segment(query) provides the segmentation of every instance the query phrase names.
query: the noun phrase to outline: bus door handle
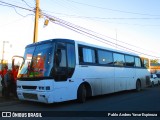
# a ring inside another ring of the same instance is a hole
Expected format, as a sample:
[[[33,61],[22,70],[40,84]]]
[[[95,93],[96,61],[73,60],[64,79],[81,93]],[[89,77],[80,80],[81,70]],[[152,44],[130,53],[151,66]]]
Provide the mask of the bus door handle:
[[[69,82],[74,82],[74,81],[70,79]]]

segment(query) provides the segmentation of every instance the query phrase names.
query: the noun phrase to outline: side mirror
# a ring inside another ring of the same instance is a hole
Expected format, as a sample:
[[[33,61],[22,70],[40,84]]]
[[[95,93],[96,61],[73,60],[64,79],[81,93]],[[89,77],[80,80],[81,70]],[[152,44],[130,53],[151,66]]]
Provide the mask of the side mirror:
[[[14,66],[17,65],[19,66],[19,69],[21,69],[23,65],[25,60],[24,59],[22,56],[13,56],[12,59],[12,70]]]

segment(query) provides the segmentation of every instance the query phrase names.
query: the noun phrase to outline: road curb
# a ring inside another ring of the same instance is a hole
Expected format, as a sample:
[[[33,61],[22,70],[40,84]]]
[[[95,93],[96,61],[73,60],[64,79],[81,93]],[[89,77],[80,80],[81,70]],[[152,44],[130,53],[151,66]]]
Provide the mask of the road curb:
[[[12,105],[20,103],[20,102],[17,98],[17,100],[12,99],[6,100],[4,98],[0,97],[0,107]],[[1,100],[2,100],[2,101],[1,102]]]
[[[10,102],[6,102],[0,103],[0,107],[12,105],[18,104],[20,102],[18,101],[14,101]]]

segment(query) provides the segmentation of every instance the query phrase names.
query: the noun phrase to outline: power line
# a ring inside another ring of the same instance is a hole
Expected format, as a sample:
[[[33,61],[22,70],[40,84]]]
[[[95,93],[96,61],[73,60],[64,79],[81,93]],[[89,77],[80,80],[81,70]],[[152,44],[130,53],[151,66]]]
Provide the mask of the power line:
[[[104,43],[108,42],[109,44],[113,46],[114,44],[114,46],[116,45],[124,49],[124,48],[130,51],[145,55],[152,57],[160,58],[160,57],[155,56],[151,55],[141,52],[137,51],[121,45],[117,44],[105,39],[98,36],[94,34],[95,32],[84,28],[73,24],[69,22],[63,20],[55,17],[53,16],[48,15],[44,13],[42,14],[45,16],[54,23],[60,25],[76,32],[84,35],[88,37],[88,36],[97,40]]]
[[[34,7],[32,7],[24,0],[22,0],[28,7],[32,8]]]
[[[0,2],[1,3],[2,3],[6,5],[8,7],[14,7],[19,8],[25,10],[31,11],[34,12],[34,10],[33,10],[19,6],[12,4],[1,1]]]
[[[143,13],[133,12],[127,11],[119,10],[108,8],[97,6],[91,5],[84,3],[78,2],[71,0],[67,0],[67,1],[78,4],[88,6],[88,7],[92,7],[100,9],[107,10],[111,11],[124,13],[131,14],[141,15],[150,16],[160,16],[160,15],[155,15]]]
[[[93,31],[87,29],[73,24],[69,22],[63,20],[55,17],[53,16],[48,15],[45,13],[42,14],[45,16],[54,23],[55,23],[62,26],[74,31],[81,34],[85,35],[85,36],[93,38],[97,40],[106,44],[106,42],[108,42],[107,44],[109,44],[113,46],[113,45],[117,45],[122,48],[124,49],[124,48],[133,52],[134,52],[145,55],[153,57],[160,58],[160,57],[155,56],[140,52],[129,48],[118,44],[112,42],[101,37],[97,36],[97,33]],[[8,3],[1,1],[0,2],[1,3],[5,4],[5,6],[10,7],[14,7],[30,11],[34,12],[34,10],[32,10],[22,7]],[[108,38],[110,38],[109,36]]]
[[[138,47],[134,45],[132,45],[128,43],[124,42],[120,40],[118,40],[114,38],[112,38],[108,36],[100,34],[100,33],[95,32],[93,33],[101,36],[106,37],[113,40],[117,41],[122,43],[133,47],[136,48],[143,50],[148,51],[153,53],[153,51],[151,51]],[[87,29],[86,31],[88,31]],[[92,30],[91,32],[93,32]],[[84,28],[83,27],[83,29],[84,29]]]
[[[23,17],[25,17],[25,16],[17,12],[16,8],[14,6],[13,8],[17,14]]]
[[[17,11],[15,6],[11,4],[9,4],[3,3],[5,4],[0,4],[1,6],[5,6],[13,8],[15,12],[19,15],[23,17],[25,17],[31,14],[25,15],[25,16],[21,14]],[[0,2],[1,2],[1,1],[0,0]]]
[[[89,16],[90,17],[86,16],[79,16],[75,15],[71,14],[73,15],[69,14],[67,14],[52,12],[44,10],[43,11],[52,13],[56,14],[60,14],[68,17],[81,18],[89,19],[93,19],[108,20],[127,20],[125,19],[130,20],[154,20],[152,19],[157,20],[159,20],[160,18],[160,17],[153,17],[155,18],[151,17],[103,17]]]
[[[160,25],[159,23],[159,25],[157,24],[142,24],[134,23],[136,24],[132,23],[134,24],[123,22],[125,23],[117,22],[113,21],[115,22],[107,21],[106,20],[120,20],[118,19],[122,20],[126,20],[124,19],[128,20],[126,19],[131,20],[150,20],[155,19],[156,20],[160,20],[160,18],[104,18],[106,17],[103,18],[99,17],[95,17],[81,16],[74,15],[61,13],[54,12],[43,10],[44,12],[57,14],[58,15],[64,16],[68,18],[69,17],[75,18],[88,19],[96,21],[104,22],[118,24],[131,25],[138,26],[142,26],[142,27],[146,26],[155,27],[159,27]]]

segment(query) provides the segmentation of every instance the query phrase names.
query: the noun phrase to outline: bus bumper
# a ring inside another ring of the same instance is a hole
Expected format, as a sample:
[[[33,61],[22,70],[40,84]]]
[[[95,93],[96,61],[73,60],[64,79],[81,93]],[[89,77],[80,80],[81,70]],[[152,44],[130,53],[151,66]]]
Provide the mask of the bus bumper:
[[[51,94],[53,94],[53,91],[52,93],[50,92],[39,92],[27,91],[23,91],[23,92],[19,90],[17,91],[17,95],[19,99],[19,100],[23,100],[32,101],[45,103],[49,104],[50,103],[54,103],[53,97],[51,97]]]

